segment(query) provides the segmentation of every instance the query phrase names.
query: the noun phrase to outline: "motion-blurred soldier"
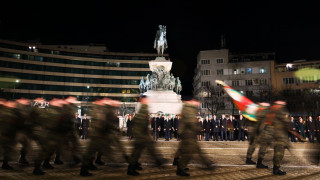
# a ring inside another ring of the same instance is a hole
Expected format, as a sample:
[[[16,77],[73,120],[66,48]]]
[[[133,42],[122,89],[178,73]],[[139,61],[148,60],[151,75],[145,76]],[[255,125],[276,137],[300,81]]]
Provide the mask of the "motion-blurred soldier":
[[[149,124],[148,117],[149,112],[148,111],[148,100],[145,95],[140,98],[141,107],[139,111],[136,115],[133,120],[134,121],[133,128],[133,132],[135,139],[133,143],[133,150],[130,157],[129,158],[129,164],[127,172],[127,175],[131,175],[136,176],[140,174],[135,170],[142,170],[142,167],[141,167],[139,162],[138,162],[143,150],[147,149],[150,154],[155,160],[157,165],[159,166],[163,164],[163,161],[161,160],[161,156],[159,156],[154,146],[154,144],[150,135],[144,133],[148,132],[148,128]]]
[[[126,158],[126,155],[124,154],[124,150],[119,140],[115,135],[115,132],[117,124],[117,118],[114,113],[115,113],[115,108],[120,106],[120,102],[105,98],[104,99],[95,101],[94,103],[95,105],[92,111],[92,130],[89,132],[90,142],[83,157],[83,161],[80,173],[81,176],[91,176],[93,175],[87,171],[90,170],[96,170],[97,168],[93,163],[95,155],[98,151],[98,158],[97,156],[98,161],[101,161],[101,156],[106,155],[110,157],[113,155],[114,149],[112,148],[119,148]],[[96,162],[97,164],[97,159]]]
[[[19,164],[20,164],[26,165],[30,163],[26,160],[26,156],[28,151],[31,147],[30,143],[31,139],[33,136],[33,121],[31,116],[30,115],[31,111],[30,100],[23,98],[16,100],[17,104],[17,109],[15,113],[17,120],[18,121],[20,125],[19,126],[18,141],[22,146],[22,147],[20,151],[20,155]]]
[[[285,148],[289,148],[288,131],[289,124],[290,122],[288,118],[288,112],[286,109],[286,102],[282,101],[275,101],[273,105],[271,107],[269,112],[267,113],[264,124],[264,127],[261,133],[262,133],[259,140],[261,144],[262,143],[260,148],[258,157],[262,160],[264,156],[266,153],[267,146],[271,144],[272,140],[273,142],[274,150],[273,163],[274,165],[273,170],[273,174],[278,175],[284,175],[287,173],[285,172],[280,170],[280,164],[284,156],[284,154]]]
[[[0,114],[1,112],[0,121],[0,125],[1,123],[0,130],[0,149],[1,147],[3,151],[3,158],[2,169],[9,170],[13,170],[13,166],[12,168],[8,163],[12,158],[12,152],[14,152],[15,146],[17,142],[16,141],[17,132],[19,124],[15,115],[15,110],[17,105],[16,102],[12,101],[6,101],[2,98],[0,101]]]
[[[204,154],[202,153],[196,138],[198,129],[196,114],[197,115],[198,106],[200,105],[200,102],[195,100],[191,100],[189,101],[185,101],[182,111],[182,118],[180,130],[181,134],[181,141],[179,145],[179,147],[175,155],[175,157],[174,161],[178,162],[177,170],[176,174],[180,176],[189,176],[191,175],[184,171],[188,170],[187,166],[190,160],[192,159],[193,155],[197,154],[199,155],[202,162],[204,164],[209,168],[211,167],[211,162],[210,162],[208,157],[204,156]]]
[[[76,104],[77,100],[75,97],[70,96],[62,101],[63,106],[63,110],[61,113],[62,124],[61,127],[62,134],[65,135],[65,138],[61,140],[64,141],[64,145],[67,149],[71,151],[74,165],[80,163],[80,158],[78,157],[80,144],[79,146],[79,142],[78,134],[79,124],[79,119],[81,118],[76,118],[77,122],[76,127],[73,120],[72,122],[74,112],[76,111],[75,102]],[[57,157],[55,161],[56,163],[57,159]]]
[[[248,122],[250,121],[247,119],[244,121],[244,124],[250,124],[250,129],[249,127],[250,133],[249,131],[251,137],[249,142],[249,146],[247,152],[246,164],[257,164],[253,161],[252,160],[252,154],[254,153],[256,146],[256,145],[259,140],[259,135],[262,133],[258,131],[258,125],[264,124],[266,115],[269,111],[270,105],[271,104],[263,102],[265,103],[259,103],[259,108],[257,112],[257,120],[256,122],[252,121]],[[258,159],[257,168],[266,168],[268,167],[262,164],[262,159]],[[266,148],[266,146],[264,147],[259,146],[261,147],[259,148]]]

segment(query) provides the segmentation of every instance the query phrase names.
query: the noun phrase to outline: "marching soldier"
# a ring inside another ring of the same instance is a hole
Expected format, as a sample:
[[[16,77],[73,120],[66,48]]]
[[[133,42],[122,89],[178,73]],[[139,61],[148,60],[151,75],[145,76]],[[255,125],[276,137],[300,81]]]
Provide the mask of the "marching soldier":
[[[250,123],[250,128],[251,137],[249,142],[249,146],[247,152],[246,164],[257,164],[253,161],[252,160],[252,154],[254,153],[256,146],[256,145],[259,140],[258,141],[260,133],[261,134],[260,129],[258,129],[258,126],[262,126],[262,124],[264,124],[267,113],[269,112],[270,105],[271,104],[263,102],[265,103],[259,103],[260,106],[257,112],[257,122],[252,122],[254,121],[248,122],[248,120],[245,120],[244,124],[246,124]],[[262,164],[262,159],[260,158],[261,159],[258,158],[257,168],[266,168],[268,167]],[[262,149],[268,147],[265,145],[264,147],[262,143],[260,146]]]
[[[124,155],[125,158],[127,158],[124,152],[123,148],[115,134],[117,123],[117,118],[114,113],[116,107],[119,107],[119,103],[120,102],[105,98],[104,99],[95,101],[94,103],[95,105],[92,112],[92,130],[89,132],[90,142],[84,155],[83,156],[83,161],[80,173],[81,176],[91,176],[93,175],[87,171],[90,170],[96,170],[97,168],[93,163],[95,154],[98,152],[98,156],[95,163],[100,164],[105,164],[101,162],[101,157],[103,154],[111,157],[114,151],[114,148],[120,148],[120,150]]]
[[[140,98],[141,107],[139,111],[136,115],[133,120],[134,121],[133,132],[135,137],[135,141],[133,143],[133,147],[134,147],[130,157],[129,158],[129,164],[127,172],[127,175],[131,175],[136,176],[140,174],[135,170],[142,170],[142,168],[138,162],[143,150],[146,148],[149,152],[154,159],[155,157],[156,164],[159,166],[163,164],[163,163],[159,155],[157,155],[155,147],[151,137],[149,134],[145,134],[145,132],[148,132],[148,128],[149,124],[148,117],[149,112],[148,111],[148,100],[145,95]]]
[[[19,124],[16,117],[15,118],[15,114],[17,103],[13,101],[6,101],[2,98],[0,101],[0,114],[1,112],[0,121],[0,125],[1,123],[0,130],[0,146],[2,149],[3,154],[3,158],[2,169],[9,170],[13,170],[13,166],[12,168],[8,163],[12,158],[12,153],[17,142],[16,141],[17,132]]]
[[[288,134],[288,128],[290,122],[288,118],[288,112],[285,107],[287,102],[281,101],[275,101],[271,107],[269,112],[267,113],[264,124],[263,123],[261,127],[259,124],[259,132],[262,127],[262,133],[259,140],[261,144],[258,157],[259,157],[257,167],[260,159],[262,165],[262,160],[266,152],[267,147],[274,141],[274,151],[273,162],[274,166],[273,169],[273,174],[278,175],[284,175],[287,173],[280,170],[280,165],[282,158],[283,160],[285,148],[289,148]]]
[[[191,100],[189,101],[185,101],[182,111],[182,118],[180,130],[181,134],[181,141],[179,145],[179,147],[175,155],[174,163],[177,162],[177,170],[176,174],[180,176],[189,176],[191,175],[184,171],[188,170],[188,168],[186,167],[189,162],[194,154],[199,154],[201,161],[202,159],[202,163],[206,165],[206,167],[211,168],[211,163],[208,159],[208,157],[205,157],[203,153],[202,153],[196,138],[196,137],[198,129],[196,114],[197,116],[197,109],[200,104],[200,102],[195,100]]]

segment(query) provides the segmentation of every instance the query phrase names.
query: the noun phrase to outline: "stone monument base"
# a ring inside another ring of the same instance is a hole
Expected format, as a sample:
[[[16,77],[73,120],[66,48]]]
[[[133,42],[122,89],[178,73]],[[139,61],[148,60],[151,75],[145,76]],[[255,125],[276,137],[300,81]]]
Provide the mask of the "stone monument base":
[[[176,93],[171,90],[165,90],[159,91],[161,90],[156,91],[150,90],[144,93],[150,101],[149,106],[149,113],[156,113],[160,111],[164,113],[173,114],[180,114],[182,109],[182,104],[183,106],[181,99],[181,95],[176,94]],[[136,109],[139,110],[141,106],[139,102]]]

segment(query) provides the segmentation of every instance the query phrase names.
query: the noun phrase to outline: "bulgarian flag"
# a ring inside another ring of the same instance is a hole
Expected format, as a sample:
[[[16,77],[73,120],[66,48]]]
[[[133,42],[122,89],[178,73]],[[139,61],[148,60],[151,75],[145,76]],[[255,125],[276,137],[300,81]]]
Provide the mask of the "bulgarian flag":
[[[225,92],[232,98],[233,102],[237,108],[241,111],[242,111],[244,117],[252,121],[257,121],[257,117],[256,113],[259,107],[259,106],[249,99],[239,92],[235,90],[222,81],[218,80],[214,81],[218,84],[222,85]]]

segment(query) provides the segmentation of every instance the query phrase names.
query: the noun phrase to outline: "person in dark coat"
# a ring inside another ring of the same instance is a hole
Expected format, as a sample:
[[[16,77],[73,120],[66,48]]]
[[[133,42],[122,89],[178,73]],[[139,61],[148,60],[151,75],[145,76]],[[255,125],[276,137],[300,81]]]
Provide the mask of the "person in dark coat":
[[[298,131],[296,130],[297,128],[296,121],[295,123],[294,118],[292,115],[290,118],[290,130],[294,132]],[[291,135],[291,142],[298,142],[296,140],[296,136],[292,133],[290,133]]]
[[[314,134],[315,128],[315,124],[312,118],[312,116],[310,116],[308,117],[307,126],[307,130],[309,137],[309,142],[313,143],[314,141],[314,136],[315,132]]]
[[[227,120],[224,114],[223,114],[221,119],[220,122],[221,137],[222,142],[223,140],[227,141],[227,126],[226,128],[227,124]]]
[[[172,129],[172,123],[171,118],[170,120],[168,114],[166,114],[164,122],[165,139],[167,141],[169,141],[170,137],[170,132]]]
[[[244,121],[243,115],[240,115],[240,119],[239,117],[237,124],[238,136],[238,141],[242,140],[243,142],[244,140],[244,130],[242,124]]]
[[[128,116],[127,125],[127,132],[128,140],[131,140],[132,138],[132,116],[130,115]]]
[[[300,135],[304,138],[306,138],[305,131],[306,133],[305,121],[301,118],[303,117],[299,117],[298,124],[298,131]],[[304,141],[299,140],[302,142]]]
[[[87,139],[87,134],[90,122],[88,118],[87,120],[87,114],[84,114],[84,117],[81,122],[82,135],[82,139]]]
[[[158,114],[154,114],[156,115],[152,118],[151,125],[151,129],[153,133],[154,139],[156,142],[159,137],[160,125],[160,119]]]
[[[159,137],[165,137],[164,126],[164,119],[165,119],[163,114],[161,115],[160,116],[160,128]]]
[[[179,125],[180,123],[180,115],[176,115],[176,117],[174,119],[174,131],[176,135],[177,140],[180,141]]]
[[[230,142],[231,141],[235,140],[234,139],[234,129],[233,125],[234,123],[234,119],[232,115],[230,115],[229,119],[227,121],[227,130],[229,133]]]
[[[219,131],[219,126],[220,122],[217,118],[216,115],[213,115],[212,123],[213,133],[213,141],[218,141]]]
[[[205,140],[208,141],[209,141],[210,135],[212,129],[212,125],[210,119],[209,121],[209,116],[206,116],[206,120],[205,118],[203,125],[205,134]]]
[[[81,118],[80,118],[78,113],[75,113],[74,124],[75,122],[75,127],[80,138],[82,134],[81,130],[80,126],[81,128]]]

